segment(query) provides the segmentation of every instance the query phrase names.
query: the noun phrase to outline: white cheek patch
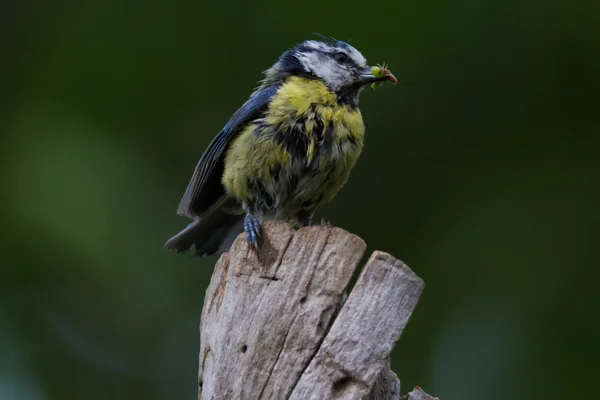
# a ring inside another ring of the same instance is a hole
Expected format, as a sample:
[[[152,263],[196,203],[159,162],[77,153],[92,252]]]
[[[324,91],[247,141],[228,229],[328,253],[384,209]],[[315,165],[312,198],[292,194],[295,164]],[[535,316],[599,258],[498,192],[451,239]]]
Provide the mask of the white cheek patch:
[[[322,79],[331,89],[335,91],[340,89],[351,81],[352,77],[351,73],[347,68],[343,67],[330,58],[322,56],[321,54],[314,52],[308,53],[298,53],[297,57],[306,69],[313,72],[318,77]]]
[[[347,78],[347,71],[339,66],[340,65],[332,60],[328,59],[326,61],[321,63],[318,67],[317,76],[321,77],[333,90],[337,90],[341,88],[344,84]]]
[[[308,53],[306,53],[296,52],[296,58],[301,62],[303,66],[306,70],[314,72],[319,60],[317,54],[312,52]]]

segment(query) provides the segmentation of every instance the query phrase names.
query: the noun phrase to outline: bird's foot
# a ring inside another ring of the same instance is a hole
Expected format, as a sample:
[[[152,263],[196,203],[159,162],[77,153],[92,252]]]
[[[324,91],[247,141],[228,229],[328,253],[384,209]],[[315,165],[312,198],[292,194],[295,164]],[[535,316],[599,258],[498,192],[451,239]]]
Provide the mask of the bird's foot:
[[[259,242],[261,238],[262,232],[262,225],[259,219],[253,215],[247,214],[244,221],[244,229],[246,233],[248,243],[253,249],[258,249]]]

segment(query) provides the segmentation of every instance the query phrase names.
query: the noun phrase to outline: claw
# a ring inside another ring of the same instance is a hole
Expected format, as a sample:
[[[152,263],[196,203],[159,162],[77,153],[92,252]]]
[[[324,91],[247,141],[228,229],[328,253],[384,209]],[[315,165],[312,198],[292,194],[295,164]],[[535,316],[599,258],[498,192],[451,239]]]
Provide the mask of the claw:
[[[262,230],[262,225],[260,221],[257,217],[247,214],[244,221],[244,227],[249,245],[255,249],[258,249],[259,242],[261,238]]]

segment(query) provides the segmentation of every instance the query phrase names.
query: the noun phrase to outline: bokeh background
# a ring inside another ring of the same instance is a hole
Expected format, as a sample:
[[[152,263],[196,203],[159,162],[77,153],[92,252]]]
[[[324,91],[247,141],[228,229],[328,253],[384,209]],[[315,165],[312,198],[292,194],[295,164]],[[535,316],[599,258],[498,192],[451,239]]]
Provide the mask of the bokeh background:
[[[599,205],[600,7],[598,2],[490,0],[420,1],[243,2],[97,0],[5,1],[0,5],[1,61],[1,162],[0,395],[1,400],[88,399],[191,399],[196,393],[198,326],[203,297],[216,258],[201,259],[167,253],[161,245],[187,223],[175,210],[200,154],[282,51],[317,32],[350,41],[374,63],[386,61],[401,83],[362,94],[361,107],[367,127],[367,147],[350,180],[334,202],[318,214],[365,239],[371,250],[382,249],[405,261],[427,282],[424,295],[393,355],[393,367],[402,380],[404,392],[417,384],[444,400],[600,398],[599,266]]]

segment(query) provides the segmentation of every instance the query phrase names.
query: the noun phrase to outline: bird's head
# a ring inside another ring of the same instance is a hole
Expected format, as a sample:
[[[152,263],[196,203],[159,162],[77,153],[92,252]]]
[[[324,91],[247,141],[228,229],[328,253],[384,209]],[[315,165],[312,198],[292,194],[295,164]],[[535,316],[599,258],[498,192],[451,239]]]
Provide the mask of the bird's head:
[[[357,101],[359,92],[365,85],[377,82],[389,81],[393,83],[397,82],[396,78],[387,70],[381,74],[375,75],[362,54],[352,46],[345,42],[323,37],[321,41],[309,40],[301,43],[283,53],[275,64],[265,72],[265,77],[263,85],[285,80],[288,76],[299,76],[311,79],[320,79],[339,97]]]

